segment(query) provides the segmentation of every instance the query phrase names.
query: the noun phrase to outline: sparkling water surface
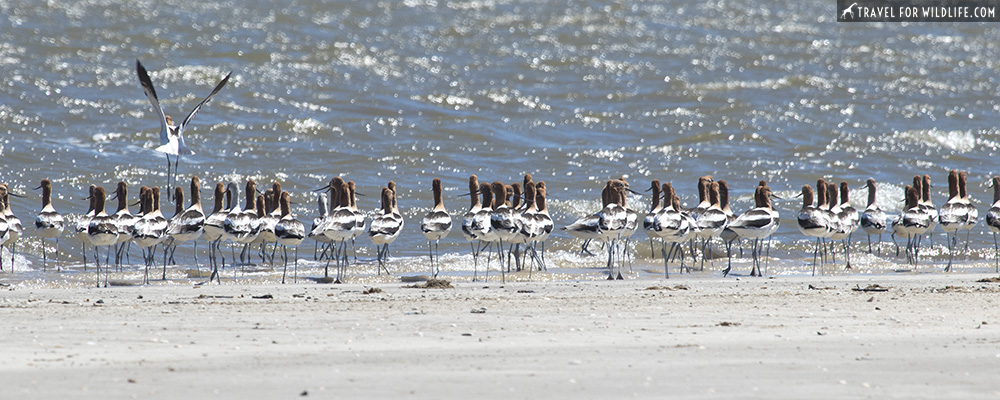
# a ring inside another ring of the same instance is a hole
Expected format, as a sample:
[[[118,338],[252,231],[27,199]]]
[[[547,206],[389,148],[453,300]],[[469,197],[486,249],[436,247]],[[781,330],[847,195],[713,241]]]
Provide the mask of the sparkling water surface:
[[[292,194],[294,212],[308,224],[316,214],[314,190],[338,174],[358,183],[361,209],[377,210],[380,187],[395,179],[406,227],[392,247],[394,278],[373,276],[375,251],[366,237],[358,238],[360,263],[350,271],[353,279],[377,281],[428,273],[426,241],[419,231],[420,218],[431,208],[431,179],[443,179],[447,206],[457,221],[468,208],[467,178],[476,173],[482,181],[518,182],[526,172],[548,185],[550,211],[558,228],[599,209],[602,182],[625,175],[634,189],[645,189],[652,178],[672,182],[688,207],[697,203],[696,178],[708,174],[730,183],[734,211],[749,209],[757,180],[766,179],[781,199],[774,204],[783,217],[770,251],[769,274],[810,274],[812,242],[795,229],[798,188],[821,177],[849,183],[854,207],[865,205],[864,179],[875,177],[880,191],[879,206],[893,214],[902,208],[902,188],[916,174],[931,174],[935,204],[946,201],[948,169],[968,170],[972,200],[984,216],[993,191],[984,184],[997,172],[999,35],[993,24],[836,23],[834,2],[660,1],[605,2],[439,1],[320,2],[56,1],[0,1],[0,179],[25,198],[12,198],[12,206],[27,228],[15,258],[15,274],[0,279],[27,284],[73,284],[84,279],[80,243],[67,234],[60,240],[60,274],[41,271],[41,251],[32,223],[40,207],[39,180],[53,179],[55,208],[66,215],[86,212],[86,187],[93,183],[110,189],[123,179],[136,197],[140,185],[166,185],[165,157],[157,151],[159,125],[134,73],[139,58],[150,71],[165,111],[179,121],[230,70],[234,77],[184,132],[194,154],[180,160],[181,182],[200,175],[207,209],[214,182],[253,179],[265,186],[278,179]],[[601,279],[606,258],[578,256],[579,242],[557,230],[546,245],[549,272],[530,279]],[[884,273],[913,269],[886,244],[881,256],[868,255],[864,234],[857,232],[852,271],[844,272],[841,258],[824,273]],[[469,248],[457,227],[441,244],[446,279],[469,279],[473,272]],[[970,252],[959,254],[959,270],[992,271],[994,242],[982,219],[971,235]],[[649,242],[638,232],[631,276],[659,276],[663,261],[649,258]],[[947,260],[946,239],[939,230],[917,271],[937,271]],[[182,267],[170,267],[170,277],[185,280],[196,264],[190,243],[177,251]],[[317,276],[325,263],[312,261],[313,243],[307,240],[300,249],[300,275]],[[280,280],[267,264],[226,275],[243,279]],[[132,264],[118,279],[137,279],[141,257],[133,246]],[[629,204],[645,212],[649,196],[634,195]],[[736,260],[738,274],[750,270],[747,257]],[[704,271],[718,275],[725,255]],[[207,245],[198,249],[203,272]],[[174,214],[164,195],[164,215]],[[3,250],[7,272],[11,253]]]

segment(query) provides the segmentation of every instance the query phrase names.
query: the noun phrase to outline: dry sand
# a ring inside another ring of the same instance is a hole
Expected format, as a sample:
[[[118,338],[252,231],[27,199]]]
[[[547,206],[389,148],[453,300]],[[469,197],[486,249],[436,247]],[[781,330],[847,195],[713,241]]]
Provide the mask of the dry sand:
[[[6,289],[1,300],[3,361],[0,371],[3,398],[163,398],[568,398],[993,398],[1000,397],[1000,284],[975,282],[987,274],[891,274],[873,276],[740,278],[685,275],[663,280],[498,283],[453,282],[453,289],[412,289],[401,283],[377,283],[375,293],[364,293],[370,286],[303,283],[292,285],[159,285],[97,289]],[[887,291],[854,291],[877,283]]]

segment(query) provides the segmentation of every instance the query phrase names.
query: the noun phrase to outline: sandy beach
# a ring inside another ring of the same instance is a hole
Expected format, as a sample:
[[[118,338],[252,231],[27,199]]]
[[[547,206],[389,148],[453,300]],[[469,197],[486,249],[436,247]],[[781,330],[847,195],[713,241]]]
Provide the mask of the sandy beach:
[[[0,302],[5,360],[1,368],[4,397],[17,398],[404,398],[653,398],[996,398],[1000,393],[995,377],[1000,371],[1000,313],[996,307],[1000,284],[977,281],[992,274],[898,274],[825,277],[725,278],[695,274],[660,280],[530,282],[453,282],[453,289],[408,289],[409,283],[325,285],[306,281],[287,285],[204,285],[168,284],[97,289],[35,289],[7,286]]]

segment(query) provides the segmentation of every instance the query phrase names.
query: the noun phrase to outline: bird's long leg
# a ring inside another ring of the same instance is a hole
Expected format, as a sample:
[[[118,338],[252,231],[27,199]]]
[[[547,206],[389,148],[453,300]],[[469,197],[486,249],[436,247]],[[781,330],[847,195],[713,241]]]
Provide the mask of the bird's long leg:
[[[287,269],[287,247],[283,245],[283,251],[282,255],[283,263],[282,280],[282,284],[285,284],[285,280]]]
[[[995,246],[996,261],[995,266],[996,264],[996,272],[1000,273],[1000,244],[998,244],[997,235],[996,233],[993,233],[993,237]]]

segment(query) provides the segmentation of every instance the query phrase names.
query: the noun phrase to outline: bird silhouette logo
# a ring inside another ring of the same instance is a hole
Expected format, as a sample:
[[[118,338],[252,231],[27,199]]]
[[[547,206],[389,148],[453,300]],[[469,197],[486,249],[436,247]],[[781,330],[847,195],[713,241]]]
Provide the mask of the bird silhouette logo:
[[[857,3],[852,3],[852,4],[843,10],[841,15],[841,19],[847,19],[847,16],[850,15],[851,19],[855,18],[853,10],[854,7],[857,6]]]

